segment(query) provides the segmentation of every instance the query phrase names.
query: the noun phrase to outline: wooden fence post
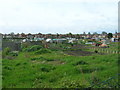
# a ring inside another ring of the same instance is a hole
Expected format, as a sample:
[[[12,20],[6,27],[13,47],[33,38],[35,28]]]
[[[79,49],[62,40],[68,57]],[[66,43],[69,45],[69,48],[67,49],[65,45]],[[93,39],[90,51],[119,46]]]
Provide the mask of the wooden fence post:
[[[113,51],[113,54],[115,54],[115,51]]]
[[[108,51],[107,49],[107,53],[110,53]]]

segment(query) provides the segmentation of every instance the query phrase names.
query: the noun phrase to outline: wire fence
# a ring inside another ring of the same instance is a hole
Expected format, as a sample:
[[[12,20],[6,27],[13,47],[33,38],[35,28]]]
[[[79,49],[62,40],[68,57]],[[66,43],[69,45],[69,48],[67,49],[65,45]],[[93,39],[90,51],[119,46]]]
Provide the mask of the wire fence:
[[[91,88],[120,88],[120,81],[119,83],[120,78],[118,77],[120,77],[120,73],[116,75],[112,77],[111,77],[106,80],[99,83],[95,83],[97,84],[91,82]]]
[[[104,48],[93,48],[92,46],[91,50],[93,51],[97,51],[102,53],[115,54],[120,54],[120,51],[116,50],[112,50]]]

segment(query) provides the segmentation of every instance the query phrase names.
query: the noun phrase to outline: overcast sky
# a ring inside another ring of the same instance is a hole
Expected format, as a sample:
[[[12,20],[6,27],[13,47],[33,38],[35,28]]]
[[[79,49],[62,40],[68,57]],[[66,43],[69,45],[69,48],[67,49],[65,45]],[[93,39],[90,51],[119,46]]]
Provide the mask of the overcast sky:
[[[100,32],[104,31],[109,32],[114,32],[118,30],[118,1],[120,0],[0,0],[0,33],[12,33],[10,32],[19,33],[44,33],[67,33],[71,32],[71,33],[96,32]]]

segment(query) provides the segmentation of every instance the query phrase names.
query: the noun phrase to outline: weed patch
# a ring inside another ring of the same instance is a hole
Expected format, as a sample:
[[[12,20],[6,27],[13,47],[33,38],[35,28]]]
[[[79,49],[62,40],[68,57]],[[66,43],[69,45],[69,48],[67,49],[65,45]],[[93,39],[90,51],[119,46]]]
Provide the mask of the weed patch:
[[[31,58],[32,61],[38,60],[42,60],[41,61],[43,60],[48,61],[54,61],[54,59],[50,59],[42,57],[34,57],[36,58]]]
[[[50,72],[51,70],[55,70],[56,68],[55,67],[47,66],[43,66],[39,68],[41,69],[40,70],[43,72]]]
[[[35,45],[27,48],[24,48],[23,51],[30,52],[36,51],[42,49],[40,48],[44,48],[43,47],[39,45]]]
[[[84,65],[89,64],[87,62],[83,61],[80,61],[76,62],[74,65],[73,63],[74,66],[79,65]]]
[[[37,51],[36,50],[35,54],[40,54],[51,53],[51,50],[47,49],[41,49]]]

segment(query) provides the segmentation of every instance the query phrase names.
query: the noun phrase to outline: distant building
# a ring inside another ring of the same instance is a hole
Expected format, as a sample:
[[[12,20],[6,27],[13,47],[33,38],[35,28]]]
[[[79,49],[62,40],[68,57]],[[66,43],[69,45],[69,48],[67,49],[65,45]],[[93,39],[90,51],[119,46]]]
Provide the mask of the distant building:
[[[67,41],[67,39],[63,39],[65,38],[61,39],[53,39],[52,38],[53,42],[62,43]]]

